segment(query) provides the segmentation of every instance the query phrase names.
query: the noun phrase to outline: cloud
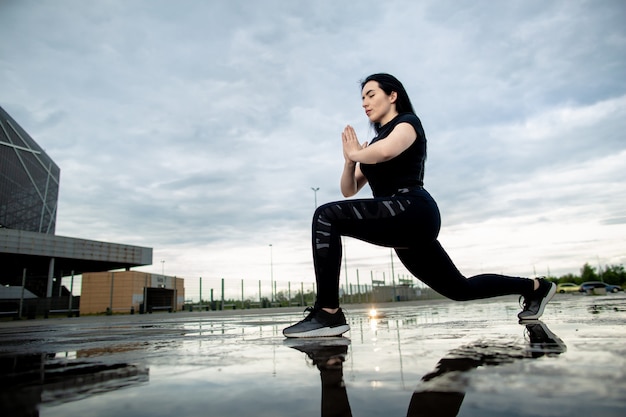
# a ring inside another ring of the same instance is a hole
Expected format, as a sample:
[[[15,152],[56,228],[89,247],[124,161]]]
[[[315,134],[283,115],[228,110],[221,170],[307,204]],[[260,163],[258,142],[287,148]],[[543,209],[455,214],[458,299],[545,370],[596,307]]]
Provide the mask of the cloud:
[[[430,142],[431,163],[430,177],[433,190],[441,190],[440,202],[452,206],[464,207],[458,221],[465,221],[473,216],[500,215],[516,210],[527,210],[530,204],[536,208],[561,202],[578,203],[591,188],[595,196],[606,195],[616,200],[616,204],[623,201],[608,184],[618,184],[625,178],[614,154],[626,151],[626,145],[619,138],[619,132],[626,128],[623,116],[626,112],[626,96],[582,107],[558,107],[529,119],[518,121],[512,124],[488,125],[483,128],[461,129],[445,133]],[[527,204],[522,204],[518,196],[523,187]],[[503,206],[503,200],[516,201],[516,206]],[[480,201],[490,201],[487,206]],[[559,180],[558,184],[549,184]]]
[[[168,273],[181,276],[268,278],[269,243],[273,243],[277,279],[313,279],[309,229],[314,204],[342,198],[337,187],[343,161],[339,140],[344,125],[352,124],[363,142],[373,135],[360,106],[359,80],[373,72],[388,71],[402,79],[425,127],[429,146],[425,185],[438,201],[443,214],[442,240],[461,269],[469,274],[491,267],[524,276],[549,264],[553,272],[575,272],[591,256],[615,263],[624,262],[623,217],[625,179],[619,164],[625,153],[622,137],[626,110],[625,9],[617,2],[590,3],[565,1],[476,2],[460,5],[456,2],[308,2],[186,1],[184,6],[167,1],[87,3],[69,0],[59,2],[3,2],[0,6],[0,36],[10,41],[0,43],[0,103],[62,167],[57,234],[155,247],[155,272],[165,259]],[[363,275],[390,273],[390,251],[346,239],[349,278],[358,267]],[[395,270],[405,272],[396,260]]]

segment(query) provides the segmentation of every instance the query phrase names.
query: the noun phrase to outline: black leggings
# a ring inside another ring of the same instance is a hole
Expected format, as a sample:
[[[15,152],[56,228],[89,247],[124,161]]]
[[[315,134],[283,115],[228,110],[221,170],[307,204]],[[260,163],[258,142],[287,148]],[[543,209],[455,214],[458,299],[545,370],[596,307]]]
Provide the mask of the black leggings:
[[[533,291],[533,281],[526,278],[489,274],[483,274],[467,278],[459,272],[437,239],[441,223],[439,210],[433,198],[424,190],[414,190],[389,197],[346,200],[324,204],[316,209],[312,223],[313,255],[317,286],[317,299],[316,304],[320,307],[335,308],[339,307],[339,281],[342,253],[341,236],[348,236],[381,246],[394,248],[400,260],[411,273],[434,290],[451,299],[461,301],[485,298],[511,294],[528,295]]]

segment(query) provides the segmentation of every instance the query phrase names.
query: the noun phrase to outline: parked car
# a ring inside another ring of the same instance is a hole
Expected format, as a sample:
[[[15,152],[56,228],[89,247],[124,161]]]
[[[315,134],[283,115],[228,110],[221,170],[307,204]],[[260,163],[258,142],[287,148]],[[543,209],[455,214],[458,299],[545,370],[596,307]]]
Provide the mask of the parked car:
[[[580,288],[580,286],[573,283],[562,283],[557,285],[557,292],[560,293],[566,293],[579,292]]]
[[[580,285],[579,292],[586,292],[589,290],[596,288],[605,288],[607,293],[612,292],[610,293],[615,293],[619,291],[623,291],[623,289],[619,286],[607,284],[603,282],[597,281],[588,281],[590,282],[585,282]]]

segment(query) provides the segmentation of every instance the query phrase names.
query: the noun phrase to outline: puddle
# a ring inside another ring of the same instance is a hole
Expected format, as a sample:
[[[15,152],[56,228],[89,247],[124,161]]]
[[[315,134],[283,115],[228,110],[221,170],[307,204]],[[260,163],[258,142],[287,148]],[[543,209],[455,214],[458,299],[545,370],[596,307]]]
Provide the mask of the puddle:
[[[367,307],[348,306],[347,316],[352,329],[345,337],[320,340],[285,340],[280,332],[286,324],[302,319],[302,312],[262,311],[238,316],[214,315],[210,312],[106,318],[104,323],[95,318],[69,318],[63,320],[0,324],[0,378],[2,382],[0,415],[6,416],[131,415],[140,417],[253,415],[258,416],[497,416],[622,416],[626,414],[626,297],[622,294],[601,297],[557,295],[547,309],[542,322],[520,325],[516,319],[516,300],[506,298],[479,302],[435,304],[391,304],[379,306],[380,318],[371,319]]]

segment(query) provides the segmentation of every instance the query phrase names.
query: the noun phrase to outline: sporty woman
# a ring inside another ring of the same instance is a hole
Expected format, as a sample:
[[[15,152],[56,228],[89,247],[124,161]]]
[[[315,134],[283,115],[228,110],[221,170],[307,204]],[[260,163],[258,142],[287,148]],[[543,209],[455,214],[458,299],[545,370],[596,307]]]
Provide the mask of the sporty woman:
[[[424,169],[426,158],[426,136],[402,83],[390,74],[373,74],[362,82],[362,105],[376,133],[370,143],[360,144],[353,128],[347,125],[342,134],[344,167],[340,182],[342,194],[346,197],[352,197],[368,182],[372,190],[374,198],[345,200],[322,205],[316,209],[312,224],[313,255],[317,286],[316,303],[305,319],[282,330],[286,337],[339,336],[350,329],[339,305],[339,279],[342,253],[341,236],[348,236],[378,245],[393,248],[401,261],[410,272],[434,290],[451,299],[460,301],[479,299],[519,293],[524,299],[523,310],[517,315],[520,320],[538,319],[543,313],[545,306],[555,293],[556,286],[543,278],[532,279],[491,274],[483,274],[467,278],[459,272],[437,239],[441,223],[440,215],[436,202],[423,187]]]

